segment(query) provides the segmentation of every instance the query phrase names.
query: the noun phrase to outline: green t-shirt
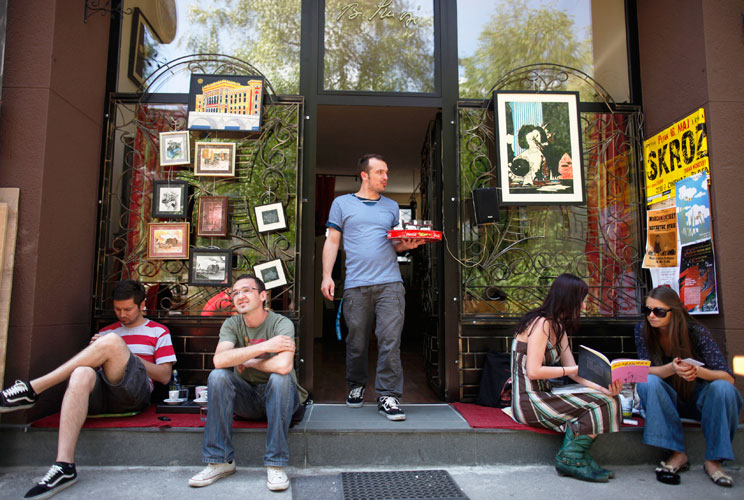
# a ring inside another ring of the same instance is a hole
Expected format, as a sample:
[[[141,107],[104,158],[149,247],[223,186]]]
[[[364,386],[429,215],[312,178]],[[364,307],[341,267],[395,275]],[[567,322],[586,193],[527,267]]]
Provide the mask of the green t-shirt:
[[[262,324],[254,328],[247,327],[241,315],[236,315],[229,318],[224,322],[220,330],[219,341],[230,341],[237,347],[244,347],[248,345],[254,345],[280,335],[284,335],[294,339],[295,335],[294,325],[291,320],[270,310],[268,315]],[[241,375],[245,380],[254,385],[267,383],[271,374],[251,368],[246,368]],[[294,368],[289,372],[297,387],[301,403],[304,403],[308,396],[307,391],[298,384]]]

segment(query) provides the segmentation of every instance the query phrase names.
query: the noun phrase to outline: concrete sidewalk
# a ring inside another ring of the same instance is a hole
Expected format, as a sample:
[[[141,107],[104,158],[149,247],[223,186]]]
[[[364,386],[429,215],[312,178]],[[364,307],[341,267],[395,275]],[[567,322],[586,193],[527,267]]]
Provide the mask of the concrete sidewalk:
[[[430,467],[446,469],[470,500],[489,500],[503,498],[516,498],[520,500],[545,499],[632,499],[645,500],[667,498],[683,499],[744,498],[744,475],[737,464],[731,464],[725,469],[734,478],[734,488],[722,488],[713,484],[703,472],[701,464],[695,463],[690,471],[682,474],[682,486],[669,486],[656,482],[652,465],[612,467],[618,476],[607,484],[586,483],[571,478],[559,477],[550,465],[532,466]],[[278,493],[268,491],[265,485],[266,474],[263,468],[239,468],[235,474],[204,488],[190,488],[187,483],[190,476],[198,471],[200,467],[79,467],[79,482],[53,497],[60,500],[84,499],[128,500],[132,498],[191,500],[198,499],[304,500],[334,500],[340,497],[340,478],[336,476],[342,472],[367,471],[414,470],[415,468],[380,469],[362,468],[345,469],[331,468],[288,468],[292,486],[288,491]],[[46,471],[46,467],[5,467],[0,470],[0,497],[4,499],[20,499]]]

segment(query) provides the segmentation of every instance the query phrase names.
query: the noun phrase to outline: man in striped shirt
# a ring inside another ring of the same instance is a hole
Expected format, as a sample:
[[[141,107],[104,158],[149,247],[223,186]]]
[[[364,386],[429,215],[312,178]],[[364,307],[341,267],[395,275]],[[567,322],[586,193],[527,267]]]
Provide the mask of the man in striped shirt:
[[[81,427],[89,414],[127,413],[141,411],[149,405],[154,380],[166,384],[170,381],[172,366],[176,360],[169,332],[166,327],[144,317],[145,290],[142,284],[133,280],[122,280],[115,285],[113,291],[113,308],[119,321],[104,328],[93,336],[88,346],[68,361],[49,373],[30,381],[18,381],[0,394],[0,413],[28,408],[34,405],[41,393],[69,379],[61,406],[57,459],[42,480],[27,493],[24,498],[44,499],[75,483],[77,478],[74,462],[74,454]]]

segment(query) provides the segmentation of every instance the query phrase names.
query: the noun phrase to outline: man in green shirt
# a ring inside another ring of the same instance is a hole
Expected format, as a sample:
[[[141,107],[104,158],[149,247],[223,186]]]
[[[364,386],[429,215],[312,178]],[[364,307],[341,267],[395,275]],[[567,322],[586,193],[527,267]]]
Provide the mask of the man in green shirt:
[[[223,323],[213,361],[216,369],[210,373],[208,381],[208,412],[203,441],[203,461],[209,465],[189,480],[189,485],[195,487],[206,486],[236,471],[233,458],[232,433],[233,413],[248,419],[266,419],[268,423],[264,462],[267,467],[267,487],[274,491],[286,490],[290,484],[284,469],[289,460],[288,432],[292,415],[307,398],[307,393],[297,382],[293,366],[295,348],[293,323],[287,318],[265,308],[267,293],[263,281],[253,275],[245,274],[237,278],[232,288],[231,295],[237,315],[230,317]]]

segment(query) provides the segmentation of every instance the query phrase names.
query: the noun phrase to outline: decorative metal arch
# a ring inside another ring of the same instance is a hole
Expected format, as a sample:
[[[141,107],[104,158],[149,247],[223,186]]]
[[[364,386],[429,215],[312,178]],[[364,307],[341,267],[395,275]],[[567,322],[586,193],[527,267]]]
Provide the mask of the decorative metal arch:
[[[595,80],[581,70],[553,64],[534,64],[515,69],[498,80],[481,101],[462,101],[458,103],[458,160],[461,198],[459,255],[461,279],[461,314],[500,318],[517,317],[540,303],[554,277],[563,272],[570,272],[584,278],[590,285],[591,315],[602,317],[634,316],[638,314],[639,299],[646,287],[640,267],[643,246],[642,241],[640,162],[640,111],[635,109],[619,111],[609,93]],[[600,110],[580,113],[587,198],[587,204],[580,206],[503,206],[499,223],[487,226],[471,226],[469,218],[471,191],[476,188],[498,186],[498,173],[496,164],[492,94],[499,90],[519,90],[545,92],[560,90],[578,91],[582,102],[602,103]]]
[[[276,93],[268,78],[252,64],[232,56],[221,54],[191,54],[174,59],[160,66],[144,80],[138,90],[143,94],[156,93],[159,87],[174,77],[179,73],[186,72],[190,74],[196,73],[230,75],[258,75],[263,77],[266,88],[271,91],[268,94],[272,101],[276,101]]]

